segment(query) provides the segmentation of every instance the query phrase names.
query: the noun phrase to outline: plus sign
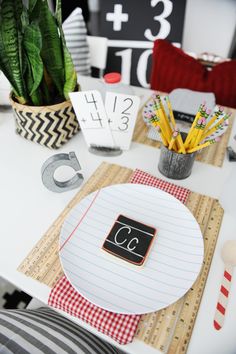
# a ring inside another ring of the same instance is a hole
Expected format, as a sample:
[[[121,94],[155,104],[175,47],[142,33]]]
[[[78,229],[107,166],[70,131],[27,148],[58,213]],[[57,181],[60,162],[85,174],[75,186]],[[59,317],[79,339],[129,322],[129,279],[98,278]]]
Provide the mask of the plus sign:
[[[122,13],[122,8],[124,7],[120,4],[115,4],[114,7],[114,12],[112,13],[107,13],[106,18],[107,21],[109,21],[113,22],[113,30],[116,31],[121,31],[122,22],[128,22],[128,17],[129,19],[128,13]]]

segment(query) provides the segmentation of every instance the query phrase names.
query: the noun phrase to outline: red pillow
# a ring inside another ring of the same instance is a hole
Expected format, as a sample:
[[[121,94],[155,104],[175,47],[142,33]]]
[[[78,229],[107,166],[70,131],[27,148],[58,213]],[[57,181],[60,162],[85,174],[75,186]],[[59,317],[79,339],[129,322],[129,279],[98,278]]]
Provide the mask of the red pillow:
[[[216,102],[221,105],[236,108],[236,60],[233,60],[215,65],[212,70],[208,70],[205,66],[192,57],[183,52],[183,50],[175,47],[166,40],[158,39],[154,43],[152,62],[151,83],[151,88],[157,90],[165,92],[169,92],[176,88],[185,88],[197,91],[212,92],[216,95]]]

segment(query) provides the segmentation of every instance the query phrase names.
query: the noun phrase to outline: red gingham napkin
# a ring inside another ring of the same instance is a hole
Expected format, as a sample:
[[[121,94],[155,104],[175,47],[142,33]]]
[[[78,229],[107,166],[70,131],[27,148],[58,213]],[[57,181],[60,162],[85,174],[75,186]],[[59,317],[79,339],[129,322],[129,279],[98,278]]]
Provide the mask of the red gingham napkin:
[[[130,182],[133,183],[148,185],[154,187],[155,187],[169,193],[179,200],[184,204],[186,203],[190,190],[186,188],[178,186],[172,183],[164,181],[165,180],[160,179],[149,174],[138,169],[137,168],[131,178]]]
[[[49,297],[48,304],[53,307],[58,308],[88,323],[99,331],[111,337],[121,344],[126,344],[132,341],[141,316],[139,315],[127,315],[110,312],[92,304],[77,292],[64,275],[56,284],[52,290]]]
[[[121,344],[126,344],[132,341],[136,331],[141,315],[127,315],[110,312],[92,304],[76,291],[64,275],[56,284],[51,291],[49,296],[48,303],[52,307],[60,309],[88,323],[99,331],[111,337]],[[132,176],[130,182],[154,186],[171,194],[184,203],[185,203],[190,192],[187,188],[180,187],[152,176],[147,173],[137,169]]]

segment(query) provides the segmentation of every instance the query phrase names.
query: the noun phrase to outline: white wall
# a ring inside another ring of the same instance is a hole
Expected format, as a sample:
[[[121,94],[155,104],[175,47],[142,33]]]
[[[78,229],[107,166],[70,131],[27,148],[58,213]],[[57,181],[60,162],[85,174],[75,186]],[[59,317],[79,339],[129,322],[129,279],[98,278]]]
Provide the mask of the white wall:
[[[227,57],[233,37],[236,23],[236,0],[187,0],[183,39],[183,49],[187,51],[192,51],[198,54],[205,52],[210,52],[225,57]],[[177,2],[182,0],[173,0]]]

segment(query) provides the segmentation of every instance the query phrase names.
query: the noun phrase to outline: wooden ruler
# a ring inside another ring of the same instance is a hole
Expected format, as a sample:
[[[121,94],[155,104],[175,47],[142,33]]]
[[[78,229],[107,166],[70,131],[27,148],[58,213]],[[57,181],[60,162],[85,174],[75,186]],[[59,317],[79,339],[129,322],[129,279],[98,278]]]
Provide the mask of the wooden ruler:
[[[205,249],[204,256],[204,263],[199,277],[187,294],[174,304],[160,311],[142,316],[136,334],[136,338],[162,351],[172,354],[180,353],[185,354],[191,335],[210,267],[223,215],[223,210],[215,199],[195,193],[191,192],[188,198],[186,205],[191,211],[197,220],[201,228],[204,238]],[[58,255],[58,248],[60,229],[63,222],[70,210],[83,198],[88,194],[100,188],[113,184],[128,182],[133,172],[133,171],[127,168],[109,164],[104,162],[96,171],[68,205],[42,238],[18,268],[19,271],[52,287],[63,274]]]
[[[216,166],[221,167],[223,164],[224,159],[233,124],[234,118],[236,114],[236,110],[232,109],[225,108],[225,112],[232,112],[233,114],[229,121],[229,126],[224,135],[222,136],[221,141],[206,148],[197,154],[196,160],[202,162]],[[142,114],[143,106],[139,112],[136,123],[133,136],[133,141],[143,144],[158,148],[160,148],[161,144],[160,142],[148,138],[147,136],[149,128],[148,128],[143,119]]]
[[[142,319],[137,330],[136,337],[142,340],[146,343],[160,350],[171,354],[186,353],[187,347],[189,343],[203,292],[207,278],[211,263],[223,215],[223,210],[216,199],[191,192],[186,205],[194,215],[200,226],[204,237],[204,247],[205,247],[203,267],[199,277],[187,294],[174,304],[162,310],[155,313],[142,316]]]

